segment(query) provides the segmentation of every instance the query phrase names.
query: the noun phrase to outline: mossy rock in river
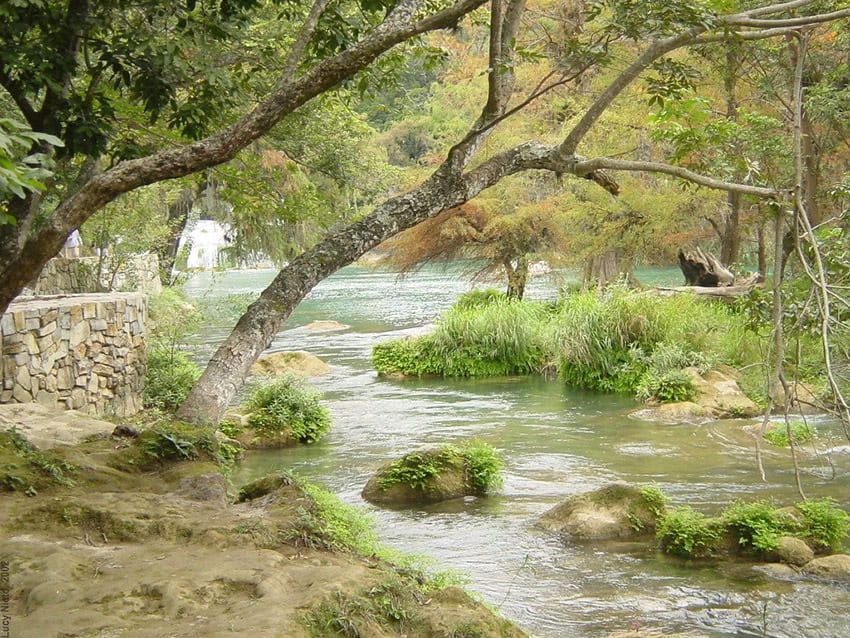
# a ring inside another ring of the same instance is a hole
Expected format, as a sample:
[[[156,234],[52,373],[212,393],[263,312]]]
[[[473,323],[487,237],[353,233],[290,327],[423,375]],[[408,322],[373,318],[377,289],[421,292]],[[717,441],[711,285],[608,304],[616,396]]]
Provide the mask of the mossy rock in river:
[[[402,505],[433,503],[466,496],[482,496],[500,486],[502,463],[491,446],[475,441],[460,446],[446,445],[436,448],[427,448],[406,454],[402,458],[382,466],[366,485],[362,493],[364,499],[375,504]]]
[[[657,489],[631,486],[624,483],[614,483],[593,491],[569,497],[558,505],[544,513],[537,522],[537,526],[573,538],[587,540],[619,539],[641,536],[654,533],[657,522],[666,510],[664,498]]]

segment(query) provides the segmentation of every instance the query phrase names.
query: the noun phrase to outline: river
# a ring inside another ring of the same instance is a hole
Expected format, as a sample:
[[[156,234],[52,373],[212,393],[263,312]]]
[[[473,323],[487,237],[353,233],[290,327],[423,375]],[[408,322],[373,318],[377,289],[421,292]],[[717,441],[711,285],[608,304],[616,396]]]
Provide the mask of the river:
[[[440,567],[460,569],[469,579],[468,587],[501,613],[540,638],[594,637],[641,629],[665,635],[709,636],[850,637],[850,589],[830,584],[773,581],[744,564],[718,561],[695,564],[661,555],[650,543],[564,543],[531,527],[535,518],[564,498],[618,480],[661,487],[675,505],[689,504],[710,515],[737,498],[774,498],[779,505],[797,502],[787,451],[769,451],[766,458],[767,481],[760,481],[751,437],[742,431],[742,421],[721,421],[703,425],[661,425],[629,417],[637,404],[628,397],[581,392],[534,376],[478,380],[379,380],[369,364],[372,344],[421,331],[471,285],[456,272],[429,269],[399,281],[390,273],[350,266],[323,282],[302,302],[278,334],[270,350],[308,350],[332,366],[332,374],[311,381],[324,395],[335,422],[329,435],[317,444],[284,450],[252,453],[236,472],[235,481],[244,482],[279,468],[288,468],[330,489],[345,501],[367,509],[386,543],[400,550],[433,556]],[[362,501],[359,493],[379,465],[419,446],[474,436],[495,446],[507,462],[504,487],[498,496],[397,511],[377,508]],[[235,295],[257,294],[272,278],[271,270],[195,274],[184,287],[189,294],[223,308],[207,323],[196,345],[198,359],[207,358],[229,331],[228,318],[236,306],[223,302]],[[834,496],[846,507],[850,493],[850,455],[845,443],[836,437],[832,468],[822,457],[808,456],[803,465],[808,496]],[[545,277],[531,280],[529,298],[553,298],[562,282]],[[678,285],[678,270],[638,272],[641,280]],[[315,320],[331,320],[350,326],[346,329],[313,331],[304,327]]]

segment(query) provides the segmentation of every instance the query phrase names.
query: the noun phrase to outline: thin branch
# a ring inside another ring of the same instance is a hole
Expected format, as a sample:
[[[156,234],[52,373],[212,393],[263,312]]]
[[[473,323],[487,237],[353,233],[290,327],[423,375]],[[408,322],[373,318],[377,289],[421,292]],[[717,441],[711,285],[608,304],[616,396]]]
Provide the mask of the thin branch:
[[[768,15],[796,9],[813,3],[817,0],[793,0],[788,2],[756,8],[736,14],[724,17],[728,19],[737,19],[747,17],[755,17],[763,15]]]
[[[282,84],[288,83],[292,78],[296,68],[301,61],[306,47],[316,28],[319,20],[330,0],[315,0],[308,16],[303,24],[295,42],[293,44],[286,61],[282,75],[279,81]]]
[[[582,160],[575,163],[573,173],[580,176],[602,169],[621,170],[635,172],[647,172],[667,174],[704,186],[714,189],[774,199],[782,196],[782,191],[770,188],[755,186],[724,181],[698,174],[682,167],[656,162],[620,160],[604,157],[587,160]]]
[[[792,18],[778,19],[762,19],[742,18],[735,20],[720,20],[724,23],[733,26],[772,27],[800,27],[811,26],[841,19],[846,17],[850,17],[850,8],[826,13]]]

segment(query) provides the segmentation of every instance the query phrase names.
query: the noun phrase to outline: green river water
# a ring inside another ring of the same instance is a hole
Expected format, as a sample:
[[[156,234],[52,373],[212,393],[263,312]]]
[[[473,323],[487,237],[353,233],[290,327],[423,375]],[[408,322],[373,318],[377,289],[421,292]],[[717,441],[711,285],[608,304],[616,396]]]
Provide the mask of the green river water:
[[[420,332],[471,285],[455,273],[429,269],[400,281],[392,274],[349,266],[319,285],[285,323],[270,350],[309,350],[330,364],[333,374],[313,380],[331,410],[335,424],[329,435],[316,445],[251,454],[236,472],[235,481],[244,482],[279,468],[289,468],[369,511],[383,540],[401,551],[431,555],[441,568],[457,568],[469,576],[469,588],[536,637],[557,638],[601,636],[640,629],[687,636],[850,637],[850,588],[830,584],[771,580],[745,563],[710,562],[693,564],[662,555],[649,543],[565,543],[531,527],[536,517],[566,497],[618,480],[659,486],[677,504],[689,504],[710,515],[735,499],[773,498],[781,505],[798,501],[787,451],[767,452],[767,481],[761,481],[756,464],[753,439],[741,428],[747,421],[722,421],[705,424],[661,425],[629,416],[639,406],[628,397],[580,392],[535,376],[477,380],[424,380],[390,381],[378,379],[370,365],[371,346],[378,341]],[[360,491],[377,466],[414,448],[474,436],[494,445],[506,459],[505,483],[500,495],[399,511],[375,508],[360,499]],[[804,482],[809,496],[834,496],[845,508],[850,500],[850,447],[838,436],[829,441],[830,423],[820,424],[821,447],[831,447],[830,463],[811,454],[804,461]],[[234,295],[259,292],[273,278],[270,270],[195,275],[185,286],[190,295],[215,303]],[[202,361],[229,332],[226,318],[210,321],[196,341],[197,355]],[[544,278],[532,280],[529,298],[553,298],[561,282]],[[678,270],[638,272],[643,282],[679,284]],[[349,328],[314,332],[303,327],[314,320],[333,320]]]

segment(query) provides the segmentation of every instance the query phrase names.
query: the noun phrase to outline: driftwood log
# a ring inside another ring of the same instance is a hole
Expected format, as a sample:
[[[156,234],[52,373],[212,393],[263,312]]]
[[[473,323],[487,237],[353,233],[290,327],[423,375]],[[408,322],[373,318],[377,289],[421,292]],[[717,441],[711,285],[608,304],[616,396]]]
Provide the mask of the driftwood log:
[[[678,252],[679,263],[687,285],[692,286],[709,287],[732,286],[735,282],[735,277],[733,273],[723,266],[717,258],[710,254],[706,255],[699,247],[692,252],[685,252],[681,247]]]

